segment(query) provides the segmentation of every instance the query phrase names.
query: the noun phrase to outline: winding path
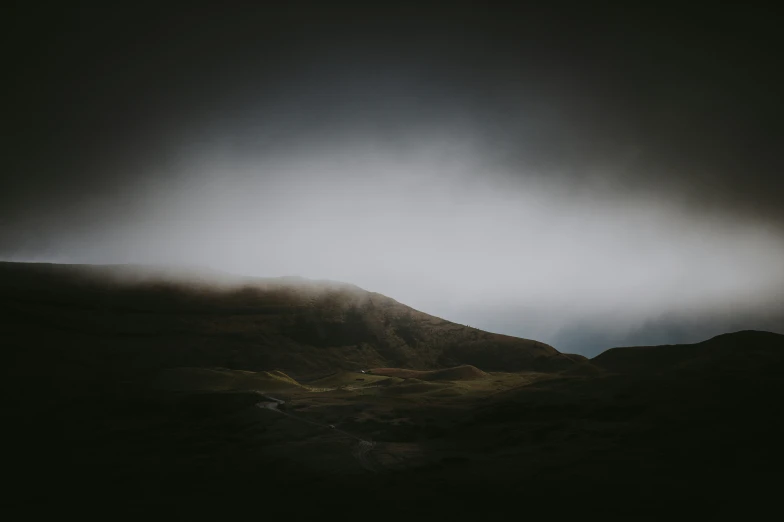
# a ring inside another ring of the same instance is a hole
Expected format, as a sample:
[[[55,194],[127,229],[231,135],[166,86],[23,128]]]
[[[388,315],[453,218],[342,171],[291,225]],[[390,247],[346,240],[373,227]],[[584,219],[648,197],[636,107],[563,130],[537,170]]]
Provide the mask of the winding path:
[[[371,472],[377,471],[370,458],[370,453],[375,445],[374,441],[365,440],[355,435],[334,427],[330,425],[313,421],[280,409],[279,406],[285,402],[275,398],[264,394],[260,394],[268,401],[263,401],[256,404],[258,408],[271,410],[302,422],[322,427],[333,432],[337,432],[354,439],[359,442],[352,452],[352,454],[363,468]]]

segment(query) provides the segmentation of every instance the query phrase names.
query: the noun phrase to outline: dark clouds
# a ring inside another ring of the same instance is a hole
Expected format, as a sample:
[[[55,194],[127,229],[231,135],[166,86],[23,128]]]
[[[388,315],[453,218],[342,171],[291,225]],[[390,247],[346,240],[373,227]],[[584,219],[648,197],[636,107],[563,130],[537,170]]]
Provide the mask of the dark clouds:
[[[356,7],[292,2],[280,6],[202,3],[179,8],[137,4],[123,8],[9,8],[8,25],[5,166],[0,184],[0,256],[97,260],[102,248],[110,259],[155,259],[177,249],[193,256],[215,235],[247,242],[246,224],[260,219],[286,245],[313,238],[287,229],[286,206],[319,209],[343,225],[351,218],[332,213],[338,205],[399,209],[412,185],[433,197],[440,189],[455,199],[442,208],[425,198],[407,216],[440,224],[427,205],[453,213],[476,186],[483,199],[468,214],[514,238],[518,215],[511,209],[537,201],[559,218],[553,230],[588,238],[593,233],[567,229],[592,218],[618,236],[613,220],[630,220],[657,207],[657,216],[643,234],[689,253],[694,245],[673,236],[679,222],[691,223],[709,237],[714,253],[743,241],[745,227],[763,235],[750,242],[761,260],[763,243],[782,239],[782,108],[776,17],[765,9],[635,8],[624,9],[541,7],[512,10],[478,2],[429,7],[402,5]],[[414,241],[407,246],[433,259],[422,271],[438,264],[425,243]],[[468,171],[439,186],[439,168]],[[668,261],[651,268],[673,275],[677,263]],[[516,255],[499,241],[483,248]],[[356,182],[375,168],[377,184]],[[619,251],[597,233],[597,248]],[[554,232],[545,229],[537,241],[548,242]],[[298,265],[280,261],[265,270]],[[366,199],[364,203],[351,202],[351,191]],[[521,312],[513,312],[504,324],[514,324]],[[232,223],[226,233],[216,223]],[[203,253],[208,263],[224,263]],[[397,228],[389,235],[405,240]]]
[[[505,10],[479,3],[431,7],[360,7],[290,3],[283,7],[226,7],[216,3],[187,8],[31,9],[10,17],[11,30],[11,166],[6,171],[4,204],[14,199],[19,212],[41,197],[42,182],[51,196],[79,183],[82,190],[110,191],[128,173],[113,174],[119,164],[161,162],[217,132],[241,153],[334,139],[336,135],[371,134],[388,141],[411,139],[413,129],[462,123],[485,141],[487,154],[498,161],[565,178],[570,183],[593,183],[594,177],[621,190],[673,191],[690,203],[718,212],[736,212],[782,225],[777,195],[783,189],[781,179],[781,71],[777,65],[775,16],[763,10],[665,9],[536,8]]]

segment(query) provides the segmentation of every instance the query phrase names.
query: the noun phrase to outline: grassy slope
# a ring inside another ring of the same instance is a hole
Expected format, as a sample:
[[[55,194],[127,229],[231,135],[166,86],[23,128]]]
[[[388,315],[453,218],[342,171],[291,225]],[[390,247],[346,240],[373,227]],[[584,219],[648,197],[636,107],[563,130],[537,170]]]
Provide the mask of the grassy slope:
[[[194,295],[171,287],[131,288],[57,285],[63,274],[30,277],[4,269],[3,325],[6,356],[7,475],[13,478],[9,498],[26,509],[49,504],[61,512],[165,504],[183,513],[203,515],[213,506],[221,516],[246,506],[249,511],[321,516],[347,507],[375,518],[410,516],[436,506],[441,517],[462,516],[469,512],[542,514],[546,516],[608,514],[659,519],[683,514],[684,504],[703,514],[740,507],[746,517],[777,498],[775,488],[783,461],[780,399],[784,394],[784,336],[755,332],[734,333],[694,345],[613,350],[564,372],[492,373],[475,380],[427,381],[333,371],[334,347],[303,343],[279,332],[284,310],[292,311],[291,294],[268,289]],[[257,408],[259,386],[274,389],[298,415],[377,442],[372,457],[381,471],[369,474],[352,455],[357,441],[334,431]],[[341,387],[329,393],[298,385],[259,360],[249,365],[254,346],[267,358],[285,348],[319,363],[302,369],[331,375],[305,383],[314,388]],[[356,295],[356,289],[346,288],[328,296]],[[449,344],[425,350],[450,352]],[[385,367],[391,361],[373,347]]]
[[[463,365],[462,366],[426,371],[395,368],[378,368],[372,369],[373,374],[408,379],[416,379],[430,381],[447,380],[454,381],[480,379],[488,375],[472,365]]]
[[[224,369],[190,368],[170,368],[160,372],[152,383],[152,387],[163,390],[182,391],[237,391],[241,390],[280,391],[291,391],[302,387],[298,382],[281,372],[254,372]]]
[[[527,369],[556,370],[574,364],[550,346],[537,342],[476,330],[416,311],[387,297],[341,283],[322,283],[288,278],[267,280],[196,273],[176,274],[160,269],[132,267],[99,267],[0,263],[0,307],[9,345],[16,349],[21,363],[35,365],[37,360],[57,358],[73,366],[130,369],[173,367],[219,367],[255,371],[281,369],[297,376],[337,370],[354,370],[371,367],[402,367],[425,369],[471,364],[486,370],[513,371]],[[217,288],[204,282],[209,278],[222,279]]]
[[[441,515],[458,516],[472,511],[498,513],[518,509],[549,516],[604,514],[660,519],[694,508],[703,514],[740,507],[747,516],[777,498],[773,491],[784,456],[780,442],[784,425],[778,412],[784,387],[781,377],[784,356],[779,335],[756,343],[751,352],[761,356],[757,365],[680,367],[647,374],[619,371],[577,376],[548,373],[491,373],[479,379],[431,382],[342,372],[309,384],[343,386],[339,391],[317,393],[295,385],[280,393],[290,411],[315,422],[335,425],[341,430],[377,442],[371,457],[380,472],[368,473],[352,456],[357,441],[340,433],[254,407],[259,395],[242,390],[216,392],[208,378],[202,391],[162,391],[108,382],[78,400],[31,408],[26,440],[11,447],[36,447],[36,452],[15,452],[26,463],[17,479],[47,497],[54,491],[67,491],[76,476],[113,505],[162,502],[188,510],[212,506],[231,511],[244,502],[258,507],[259,499],[273,498],[283,511],[316,516],[339,508],[399,516],[437,504]],[[749,337],[742,333],[721,338],[722,351],[744,352]]]

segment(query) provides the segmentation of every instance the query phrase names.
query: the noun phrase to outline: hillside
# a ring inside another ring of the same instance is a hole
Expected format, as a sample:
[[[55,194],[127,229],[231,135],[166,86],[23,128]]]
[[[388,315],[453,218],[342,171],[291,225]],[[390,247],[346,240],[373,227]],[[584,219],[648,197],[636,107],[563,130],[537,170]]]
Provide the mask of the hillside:
[[[372,370],[372,374],[405,379],[415,379],[429,381],[449,380],[451,381],[480,379],[489,375],[475,367],[468,365],[457,367],[426,371],[411,370],[396,368],[376,368]]]
[[[291,278],[257,279],[190,269],[122,265],[102,266],[0,263],[0,305],[7,346],[14,350],[16,364],[41,371],[43,361],[78,373],[97,369],[123,372],[176,367],[218,367],[250,371],[282,370],[296,377],[376,367],[390,367],[426,370],[470,364],[487,371],[561,370],[574,363],[544,343],[480,331],[420,312],[382,295],[342,283]]]
[[[699,343],[657,346],[626,347],[612,348],[591,359],[591,363],[606,370],[619,373],[648,374],[660,374],[673,371],[710,372],[730,371],[734,372],[763,369],[772,365],[781,365],[784,361],[784,335],[769,332],[753,331],[742,331],[734,333],[720,335]]]
[[[730,501],[747,517],[762,497],[775,503],[777,479],[784,458],[779,398],[784,395],[784,336],[762,332],[736,332],[691,345],[612,349],[591,360],[561,354],[546,345],[475,330],[418,312],[389,298],[341,283],[290,278],[265,280],[159,268],[1,264],[0,279],[9,449],[8,475],[14,478],[9,497],[24,509],[41,504],[85,510],[85,490],[97,499],[89,503],[104,515],[119,506],[168,507],[202,517],[211,508],[219,515],[245,501],[256,511],[268,497],[289,514],[316,517],[344,510],[348,501],[356,512],[407,517],[435,505],[446,518],[523,508],[526,513],[552,517],[585,516],[585,509],[627,519],[665,519],[689,506],[726,513]]]

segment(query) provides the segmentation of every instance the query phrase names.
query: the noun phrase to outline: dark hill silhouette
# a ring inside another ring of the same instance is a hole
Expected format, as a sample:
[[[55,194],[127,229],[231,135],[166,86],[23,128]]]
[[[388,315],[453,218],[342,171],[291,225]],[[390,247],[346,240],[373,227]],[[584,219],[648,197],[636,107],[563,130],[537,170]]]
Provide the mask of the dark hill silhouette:
[[[196,269],[123,265],[107,266],[0,263],[0,303],[7,342],[17,353],[18,364],[37,368],[45,359],[72,368],[114,368],[118,370],[177,367],[220,367],[256,371],[282,369],[296,376],[345,369],[392,367],[426,370],[470,364],[487,371],[557,371],[575,364],[545,343],[480,331],[420,312],[380,294],[366,291],[350,284],[293,277],[258,279]]]
[[[609,371],[620,373],[652,374],[678,370],[703,372],[714,371],[737,371],[759,369],[773,364],[781,365],[784,361],[784,335],[768,332],[750,330],[720,335],[699,343],[656,346],[626,347],[612,348],[590,360],[593,364]]]

